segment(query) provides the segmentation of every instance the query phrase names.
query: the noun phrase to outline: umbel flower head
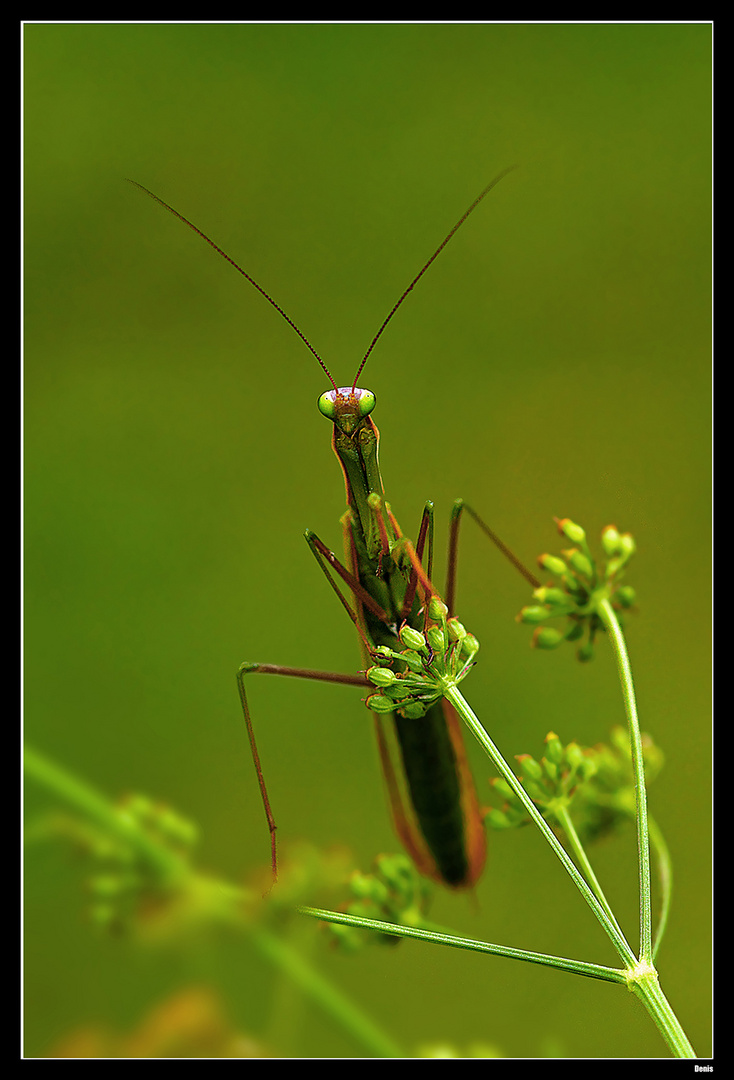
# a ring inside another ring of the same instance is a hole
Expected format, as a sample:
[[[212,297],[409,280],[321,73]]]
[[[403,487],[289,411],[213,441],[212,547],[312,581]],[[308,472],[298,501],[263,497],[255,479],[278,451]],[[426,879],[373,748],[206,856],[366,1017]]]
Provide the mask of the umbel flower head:
[[[474,665],[479,643],[455,617],[448,618],[448,607],[435,595],[428,604],[429,620],[425,634],[405,624],[398,633],[405,650],[400,652],[379,645],[372,654],[376,664],[365,673],[377,691],[366,699],[366,706],[373,711],[382,714],[398,711],[407,718],[417,719],[423,716],[429,707],[443,696],[447,687],[459,685]]]
[[[630,533],[621,534],[614,524],[606,526],[601,533],[602,561],[596,560],[587,542],[585,529],[569,519],[556,519],[558,532],[573,544],[558,555],[545,553],[538,558],[538,565],[552,576],[550,582],[535,589],[533,595],[535,603],[523,607],[517,617],[518,621],[536,626],[531,643],[534,647],[547,650],[555,648],[564,641],[577,642],[586,635],[586,639],[577,649],[578,660],[585,661],[592,660],[595,634],[604,627],[597,611],[602,601],[609,601],[617,612],[631,608],[635,602],[635,590],[622,582],[629,560],[635,551],[635,542]],[[568,620],[565,630],[545,625],[548,621],[560,618]]]
[[[585,839],[594,840],[612,831],[619,825],[635,818],[635,790],[629,736],[625,728],[616,727],[611,730],[609,742],[586,748],[573,741],[565,745],[554,732],[549,732],[545,741],[545,754],[538,759],[527,753],[515,756],[522,772],[519,778],[524,788],[547,819],[561,823],[564,812],[573,810],[575,828]],[[487,816],[488,825],[496,829],[507,829],[526,825],[531,820],[519,799],[504,779],[498,778],[492,781],[493,790],[504,802],[503,806],[491,808]],[[642,745],[646,782],[651,783],[663,767],[663,753],[650,736],[643,733]]]

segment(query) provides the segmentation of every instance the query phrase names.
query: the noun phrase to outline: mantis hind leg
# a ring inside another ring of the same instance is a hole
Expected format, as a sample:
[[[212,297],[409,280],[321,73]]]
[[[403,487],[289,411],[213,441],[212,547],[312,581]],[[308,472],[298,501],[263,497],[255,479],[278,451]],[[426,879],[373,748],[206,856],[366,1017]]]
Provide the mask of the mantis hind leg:
[[[449,612],[453,614],[456,594],[459,536],[460,522],[465,510],[484,533],[530,585],[537,589],[541,583],[534,573],[526,567],[514,553],[482,519],[473,508],[462,499],[457,499],[453,505],[450,526],[447,565],[447,575],[445,599]]]
[[[252,756],[258,779],[258,783],[270,834],[272,881],[272,885],[277,882],[278,868],[276,834],[277,827],[273,814],[261,764],[245,688],[244,676],[255,673],[276,675],[357,686],[365,688],[371,685],[364,675],[321,671],[310,669],[303,669],[278,665],[243,662],[237,672],[237,683]]]

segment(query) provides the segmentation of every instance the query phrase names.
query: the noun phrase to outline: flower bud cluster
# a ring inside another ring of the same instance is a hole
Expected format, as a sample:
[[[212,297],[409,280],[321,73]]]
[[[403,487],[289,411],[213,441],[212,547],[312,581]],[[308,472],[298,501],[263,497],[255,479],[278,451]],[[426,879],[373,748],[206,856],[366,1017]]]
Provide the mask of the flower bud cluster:
[[[529,754],[516,755],[516,759],[522,768],[521,783],[543,814],[550,817],[556,816],[558,811],[569,807],[579,786],[591,778],[595,770],[594,762],[586,751],[573,741],[565,746],[553,731],[546,736],[546,753],[539,761]],[[528,823],[530,818],[516,795],[504,779],[497,778],[492,781],[493,790],[505,800],[502,809],[491,809],[486,819],[492,827],[499,829],[511,828]]]
[[[517,755],[516,759],[522,768],[521,783],[545,817],[560,823],[562,812],[571,811],[575,829],[583,839],[592,841],[612,831],[620,823],[635,819],[635,789],[628,733],[623,727],[616,727],[611,731],[609,744],[600,743],[589,749],[573,741],[564,746],[553,731],[546,738],[545,755],[538,760],[528,754]],[[501,777],[492,781],[493,790],[505,801],[501,808],[491,808],[485,820],[495,829],[505,829],[525,825],[531,820],[514,792]],[[650,736],[643,734],[643,757],[647,784],[656,777],[663,765],[663,755]]]
[[[89,846],[89,851],[95,860],[96,868],[88,883],[88,888],[92,898],[91,915],[93,922],[100,928],[119,931],[133,919],[143,896],[162,886],[153,868],[146,864],[133,844],[129,845],[106,833],[100,833]],[[154,843],[186,858],[198,839],[198,828],[168,806],[141,794],[133,794],[126,797],[117,807],[117,815],[135,829],[143,829]]]
[[[635,785],[628,730],[623,726],[615,726],[610,733],[609,743],[601,743],[589,749],[587,753],[594,766],[593,782],[579,791],[579,831],[586,839],[594,840],[614,831],[620,824],[635,819]],[[650,784],[660,772],[664,763],[664,754],[649,734],[642,732],[642,751],[646,784]]]
[[[603,627],[598,614],[598,607],[602,600],[609,600],[616,611],[631,608],[636,600],[634,588],[620,583],[628,562],[635,550],[635,541],[629,533],[621,534],[613,524],[602,530],[601,544],[605,559],[601,566],[590,550],[583,527],[567,518],[556,519],[559,533],[574,545],[562,551],[560,556],[545,553],[538,558],[539,566],[551,575],[551,582],[533,590],[534,603],[523,607],[517,617],[518,621],[535,626],[532,641],[534,647],[546,650],[554,649],[564,641],[576,642],[586,636],[586,640],[576,649],[579,661],[587,661],[593,658],[595,634]],[[565,630],[545,625],[548,620],[561,617],[569,620]]]
[[[467,632],[457,618],[448,618],[448,608],[438,597],[433,596],[428,606],[428,621],[424,633],[406,624],[398,632],[404,651],[397,651],[384,646],[375,647],[372,654],[376,664],[366,672],[367,677],[378,691],[366,699],[367,708],[382,714],[398,711],[405,717],[416,719],[424,715],[428,708],[442,697],[447,687],[458,685],[466,676],[474,663],[479,644],[476,638]]]
[[[432,892],[430,884],[420,875],[409,856],[402,854],[381,855],[375,861],[372,873],[353,872],[349,881],[350,900],[343,909],[352,915],[414,927],[423,927]],[[369,942],[385,945],[394,945],[400,942],[400,937],[337,924],[328,924],[328,932],[333,942],[341,949],[348,952],[356,952]]]

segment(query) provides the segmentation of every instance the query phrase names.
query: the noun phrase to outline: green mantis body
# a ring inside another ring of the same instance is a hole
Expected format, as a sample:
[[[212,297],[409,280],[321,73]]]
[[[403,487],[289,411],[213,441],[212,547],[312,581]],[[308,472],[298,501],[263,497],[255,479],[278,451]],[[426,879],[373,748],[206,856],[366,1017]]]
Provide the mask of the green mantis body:
[[[297,326],[254,279],[187,219],[146,188],[141,189],[189,226],[248,280],[270,302],[307,345],[325,371],[333,388],[319,398],[319,410],[334,422],[332,446],[340,462],[346,484],[347,510],[343,518],[345,560],[344,564],[313,533],[307,530],[306,541],[359,632],[364,668],[370,668],[381,650],[401,651],[400,628],[424,631],[428,625],[428,603],[437,593],[430,580],[433,508],[427,503],[415,548],[403,535],[385,499],[378,458],[379,433],[371,417],[376,397],[370,392],[355,385],[380,334],[404,299],[466,218],[509,170],[505,170],[482,191],[404,292],[378,330],[361,363],[351,387],[338,388],[326,366]],[[374,713],[378,746],[397,834],[421,873],[452,888],[472,887],[481,874],[487,853],[483,817],[468,764],[459,720],[450,704],[443,698],[416,716],[411,708],[397,708],[388,714]],[[245,675],[258,672],[370,686],[364,675],[344,675],[245,662],[238,673],[240,695],[270,831],[273,869],[276,873],[275,826],[254,737],[245,688]],[[452,608],[458,524],[462,503],[455,506],[449,559],[448,608]]]
[[[402,649],[398,631],[406,625],[422,632],[426,625],[426,605],[434,591],[421,563],[427,537],[432,531],[432,505],[426,507],[416,549],[403,536],[385,500],[378,460],[379,433],[370,415],[375,399],[371,392],[352,387],[326,392],[319,401],[320,410],[334,422],[333,447],[344,472],[348,508],[343,520],[346,558],[353,580],[349,581],[355,604],[365,666],[371,667],[374,648]],[[420,716],[408,716],[405,709],[375,717],[377,739],[395,826],[399,838],[421,872],[451,887],[474,885],[482,871],[487,853],[481,812],[467,762],[459,720],[449,703],[441,699]],[[325,556],[311,534],[306,537],[319,559]]]

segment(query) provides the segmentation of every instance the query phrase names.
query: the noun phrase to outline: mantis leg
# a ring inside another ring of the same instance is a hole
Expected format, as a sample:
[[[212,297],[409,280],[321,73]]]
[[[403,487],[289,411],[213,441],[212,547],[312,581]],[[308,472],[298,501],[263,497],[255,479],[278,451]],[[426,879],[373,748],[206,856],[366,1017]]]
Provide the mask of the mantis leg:
[[[364,675],[321,671],[310,669],[303,669],[272,664],[262,664],[247,662],[240,665],[237,675],[237,682],[252,755],[270,835],[271,853],[271,865],[274,885],[277,880],[277,852],[276,835],[277,827],[272,811],[262,769],[246,694],[244,680],[246,675],[254,673],[276,675],[358,686],[365,689],[371,685]]]
[[[470,515],[484,533],[533,588],[538,588],[542,582],[521,561],[499,537],[480,517],[473,508],[462,499],[457,499],[454,504],[451,517],[447,565],[448,564],[445,601],[451,613],[453,613],[456,593],[459,533],[461,518],[464,510]]]

